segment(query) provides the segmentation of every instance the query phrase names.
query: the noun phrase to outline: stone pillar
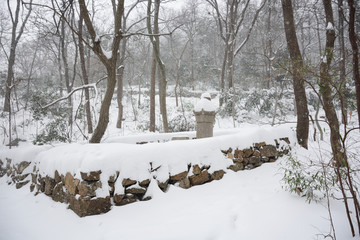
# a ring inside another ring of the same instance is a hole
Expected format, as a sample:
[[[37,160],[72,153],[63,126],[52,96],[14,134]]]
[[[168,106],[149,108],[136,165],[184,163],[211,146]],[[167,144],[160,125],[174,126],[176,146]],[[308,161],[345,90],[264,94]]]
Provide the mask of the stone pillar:
[[[194,112],[196,119],[196,138],[202,138],[213,137],[213,129],[215,118],[215,111],[208,112],[208,111],[201,110],[200,112]]]

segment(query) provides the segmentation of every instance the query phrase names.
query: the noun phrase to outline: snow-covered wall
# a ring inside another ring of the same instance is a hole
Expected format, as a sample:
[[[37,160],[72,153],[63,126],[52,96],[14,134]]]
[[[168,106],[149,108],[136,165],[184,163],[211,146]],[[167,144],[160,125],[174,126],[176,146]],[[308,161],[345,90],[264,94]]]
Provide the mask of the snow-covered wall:
[[[18,188],[28,185],[31,191],[37,193],[44,193],[56,201],[68,203],[70,208],[80,216],[99,214],[109,211],[112,205],[123,205],[137,201],[149,200],[155,191],[166,191],[169,184],[184,188],[188,188],[221,179],[228,170],[237,171],[255,168],[265,163],[274,161],[288,151],[289,137],[292,142],[293,135],[289,128],[279,127],[274,137],[274,128],[270,131],[265,128],[258,127],[251,131],[220,136],[212,138],[181,141],[172,141],[164,143],[150,143],[142,145],[118,143],[90,144],[65,144],[53,147],[49,146],[33,146],[23,147],[21,151],[13,150],[3,150],[0,155],[0,176],[7,176],[9,184],[13,184]]]

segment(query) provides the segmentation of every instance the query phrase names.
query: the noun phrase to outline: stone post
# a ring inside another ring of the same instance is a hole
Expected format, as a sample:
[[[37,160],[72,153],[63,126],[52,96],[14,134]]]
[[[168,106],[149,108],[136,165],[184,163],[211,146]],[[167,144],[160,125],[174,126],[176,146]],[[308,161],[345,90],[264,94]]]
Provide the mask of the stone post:
[[[216,108],[211,101],[211,98],[209,93],[206,93],[202,94],[201,99],[197,105],[195,107],[194,112],[196,120],[196,138],[202,138],[213,137],[213,128],[215,120],[215,112]]]

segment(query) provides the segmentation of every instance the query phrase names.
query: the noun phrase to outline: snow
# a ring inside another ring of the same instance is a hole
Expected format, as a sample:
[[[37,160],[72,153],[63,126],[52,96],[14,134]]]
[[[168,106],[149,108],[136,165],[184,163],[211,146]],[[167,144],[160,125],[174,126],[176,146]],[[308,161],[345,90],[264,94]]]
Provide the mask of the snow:
[[[327,25],[326,30],[334,30],[334,27],[332,23],[330,22],[328,22]]]
[[[194,110],[196,112],[201,112],[202,110],[208,112],[215,112],[217,108],[217,107],[214,102],[211,101],[211,95],[208,93],[203,93],[201,96],[200,101],[195,105]]]
[[[128,240],[195,239],[222,239],[226,240],[239,239],[257,240],[270,239],[291,239],[295,240],[316,239],[316,234],[326,234],[329,229],[329,225],[326,208],[320,204],[307,204],[304,200],[283,190],[280,185],[279,163],[266,164],[251,171],[244,171],[237,173],[229,172],[222,180],[185,190],[172,186],[166,194],[154,187],[152,193],[153,199],[146,202],[139,202],[120,207],[113,207],[111,211],[102,215],[80,218],[63,204],[54,202],[44,194],[40,194],[34,197],[25,187],[19,190],[7,185],[2,177],[0,181],[1,194],[0,199],[0,223],[1,239],[11,240],[24,239],[32,240],[59,239],[119,239]],[[349,235],[341,202],[333,203],[333,213],[336,219],[344,221],[336,221],[338,239],[354,239]],[[317,239],[323,239],[321,235]]]
[[[227,158],[221,153],[220,149],[237,148],[245,148],[250,146],[256,142],[265,141],[269,143],[274,143],[274,139],[288,136],[293,134],[286,125],[275,127],[265,126],[261,127],[253,125],[246,128],[241,131],[235,131],[231,134],[222,135],[215,132],[216,137],[212,138],[181,141],[171,141],[163,143],[155,142],[141,145],[137,144],[121,143],[118,137],[108,143],[98,144],[83,144],[79,143],[69,144],[60,144],[53,147],[49,146],[25,146],[20,149],[11,150],[7,149],[3,149],[0,155],[1,158],[9,158],[14,159],[14,163],[24,161],[32,161],[37,167],[42,175],[48,175],[53,178],[55,170],[64,175],[68,172],[79,176],[81,172],[85,172],[101,170],[102,172],[101,176],[108,179],[109,176],[114,175],[116,171],[120,171],[119,179],[126,178],[144,180],[150,178],[150,162],[154,169],[161,166],[153,177],[161,181],[168,179],[169,173],[174,175],[183,171],[187,170],[188,164],[210,165],[209,173],[221,169],[225,169],[232,164],[231,160]],[[142,135],[135,137],[136,142],[144,141]],[[273,129],[277,129],[276,133],[272,133]],[[155,141],[154,134],[149,134],[151,135]]]
[[[280,159],[276,162],[264,164],[260,167],[250,171],[227,172],[222,180],[191,188],[186,190],[172,185],[165,194],[158,188],[155,181],[151,182],[146,195],[151,196],[152,200],[119,207],[113,206],[110,212],[100,215],[80,218],[64,204],[55,202],[44,194],[35,195],[26,187],[16,190],[14,186],[6,184],[6,177],[0,178],[0,225],[1,239],[11,240],[26,239],[32,240],[59,239],[115,239],[120,238],[125,240],[198,239],[222,239],[226,240],[245,239],[252,240],[275,239],[291,239],[295,240],[312,239],[323,239],[323,235],[329,232],[329,221],[325,202],[307,204],[304,199],[285,191],[280,183],[282,176],[281,169],[284,159]],[[179,171],[187,162],[207,164],[214,164],[210,170],[227,165],[227,160],[219,153],[221,149],[231,147],[245,148],[258,141],[272,142],[274,138],[287,136],[294,143],[295,134],[293,130],[296,124],[287,124],[275,127],[244,124],[241,128],[217,133],[215,138],[136,145],[131,141],[139,141],[146,135],[140,135],[130,141],[126,140],[122,141],[120,137],[103,144],[65,144],[53,146],[33,146],[23,145],[16,149],[10,150],[1,149],[1,158],[11,157],[17,162],[31,158],[35,161],[42,172],[50,174],[56,168],[62,172],[101,169],[105,175],[112,173],[119,168],[121,177],[151,174],[147,171],[149,160],[156,166],[164,164],[164,171]],[[331,200],[332,212],[335,223],[337,238],[343,240],[352,239],[347,222],[342,202]],[[301,157],[315,156],[315,150],[305,150],[293,145],[293,150]],[[151,134],[152,139],[165,136]],[[117,191],[124,191],[120,186]]]

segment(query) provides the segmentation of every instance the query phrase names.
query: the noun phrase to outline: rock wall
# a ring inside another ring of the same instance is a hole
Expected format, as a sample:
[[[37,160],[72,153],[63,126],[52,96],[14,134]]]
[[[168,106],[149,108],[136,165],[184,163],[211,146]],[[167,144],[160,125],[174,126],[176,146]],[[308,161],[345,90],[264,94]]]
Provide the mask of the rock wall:
[[[139,201],[151,200],[151,196],[147,193],[151,182],[154,181],[162,191],[166,191],[169,185],[174,185],[185,189],[210,182],[214,180],[220,180],[229,169],[236,172],[243,170],[256,168],[267,162],[273,162],[278,158],[289,152],[290,148],[288,138],[282,138],[275,141],[274,145],[264,143],[266,142],[255,143],[251,147],[244,149],[234,149],[220,150],[229,158],[234,162],[227,169],[211,171],[211,166],[202,166],[189,164],[187,171],[180,172],[174,175],[169,175],[168,179],[161,181],[154,179],[119,179],[119,172],[120,170],[106,180],[101,180],[102,171],[80,172],[79,177],[70,173],[62,174],[55,170],[54,177],[42,176],[34,163],[30,161],[24,161],[18,164],[13,164],[11,159],[0,160],[0,177],[7,176],[9,185],[13,184],[17,189],[25,186],[29,186],[30,191],[36,194],[43,193],[51,197],[54,201],[68,204],[70,209],[81,217],[109,212],[113,205],[120,206]],[[160,168],[153,169],[151,162],[149,168],[152,173]]]

